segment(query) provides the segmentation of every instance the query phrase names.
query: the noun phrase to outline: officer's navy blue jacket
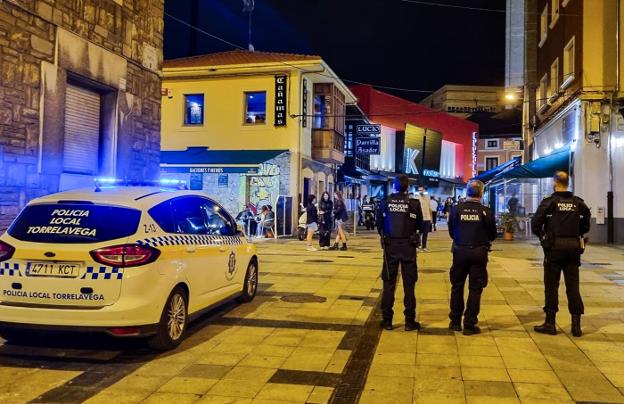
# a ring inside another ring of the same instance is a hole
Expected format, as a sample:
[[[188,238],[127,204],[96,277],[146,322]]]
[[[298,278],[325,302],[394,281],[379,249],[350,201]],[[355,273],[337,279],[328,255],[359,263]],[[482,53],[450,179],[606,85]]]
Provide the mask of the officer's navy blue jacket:
[[[450,236],[456,245],[463,246],[487,246],[495,239],[497,234],[496,221],[492,211],[487,207],[476,201],[468,200],[457,205],[452,208],[449,216],[448,229]]]
[[[577,237],[589,232],[591,215],[590,210],[581,198],[574,196],[572,192],[567,191],[563,192],[554,192],[551,196],[544,199],[538,208],[531,222],[532,232],[537,236],[541,238],[546,232],[550,232],[559,237]]]

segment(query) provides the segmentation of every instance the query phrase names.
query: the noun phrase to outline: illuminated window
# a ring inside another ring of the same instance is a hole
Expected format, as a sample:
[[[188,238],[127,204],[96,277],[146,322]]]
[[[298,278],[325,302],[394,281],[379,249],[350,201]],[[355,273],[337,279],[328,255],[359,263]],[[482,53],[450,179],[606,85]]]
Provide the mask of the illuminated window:
[[[575,37],[573,37],[564,48],[563,67],[563,80],[561,88],[564,89],[574,80],[575,76]]]
[[[204,121],[204,94],[190,94],[185,96],[185,119],[184,121],[185,125],[203,125]]]
[[[486,143],[486,149],[498,149],[499,147],[499,139],[493,139],[491,140],[487,140]]]
[[[548,96],[547,94],[548,88],[548,75],[546,74],[541,78],[540,83],[539,90],[537,96],[537,106],[539,110],[543,109],[547,104],[547,100]]]
[[[547,3],[541,14],[540,21],[540,41],[538,46],[541,47],[545,42],[547,38],[548,30],[548,5]]]
[[[245,92],[245,123],[249,125],[262,125],[266,123],[266,92]]]
[[[554,62],[551,66],[550,73],[549,99],[553,99],[558,96],[559,88],[559,58],[556,58]]]
[[[497,157],[486,157],[485,162],[485,170],[488,171],[498,166],[499,164],[499,158]]]
[[[561,0],[551,0],[551,4],[552,12],[550,27],[552,29],[555,25],[559,18],[559,1]]]

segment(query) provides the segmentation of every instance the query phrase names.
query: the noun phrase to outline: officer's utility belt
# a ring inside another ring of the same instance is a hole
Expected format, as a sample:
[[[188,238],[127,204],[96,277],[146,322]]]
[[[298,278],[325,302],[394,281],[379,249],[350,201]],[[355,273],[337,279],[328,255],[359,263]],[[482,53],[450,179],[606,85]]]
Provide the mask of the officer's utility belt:
[[[484,248],[482,247],[488,248],[491,246],[488,244],[470,245],[468,244],[453,244],[457,247],[462,248],[469,249]]]
[[[545,249],[550,250],[561,251],[578,252],[583,253],[585,249],[585,244],[586,240],[581,237],[558,237],[552,234],[546,234],[542,240],[542,245]]]

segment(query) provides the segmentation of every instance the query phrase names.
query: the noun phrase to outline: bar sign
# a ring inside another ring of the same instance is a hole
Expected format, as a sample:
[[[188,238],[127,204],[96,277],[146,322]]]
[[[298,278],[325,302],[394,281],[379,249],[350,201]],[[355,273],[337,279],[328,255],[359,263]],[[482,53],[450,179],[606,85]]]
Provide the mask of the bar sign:
[[[287,94],[287,75],[275,75],[275,121],[274,126],[279,127],[286,126],[286,116]]]

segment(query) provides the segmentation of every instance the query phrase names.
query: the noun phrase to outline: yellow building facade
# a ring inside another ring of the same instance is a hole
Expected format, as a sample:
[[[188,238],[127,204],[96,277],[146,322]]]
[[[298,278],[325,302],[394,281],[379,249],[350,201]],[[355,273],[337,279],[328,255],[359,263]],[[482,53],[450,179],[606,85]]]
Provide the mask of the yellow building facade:
[[[220,202],[231,212],[238,212],[250,203],[258,209],[266,205],[272,205],[284,225],[279,233],[290,234],[298,211],[297,207],[310,193],[319,196],[323,191],[334,191],[337,166],[344,162],[344,132],[345,106],[357,102],[352,93],[321,58],[316,56],[240,51],[233,51],[165,61],[163,72],[162,107],[161,172],[168,176],[187,180],[193,189],[201,189]]]

